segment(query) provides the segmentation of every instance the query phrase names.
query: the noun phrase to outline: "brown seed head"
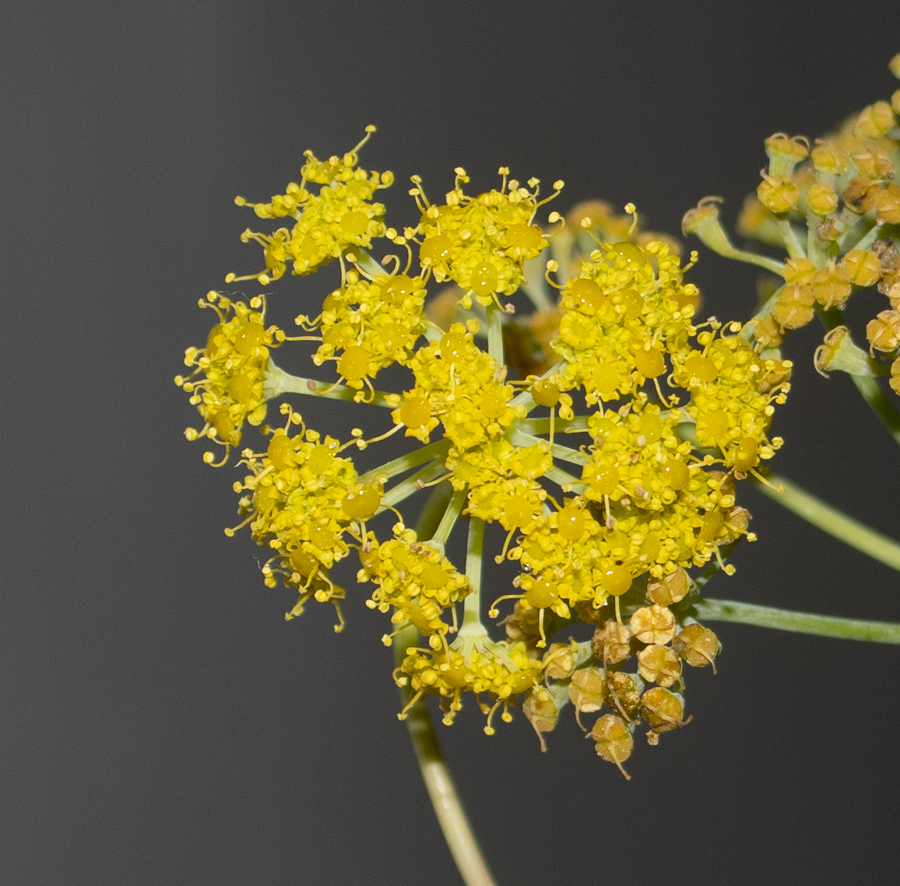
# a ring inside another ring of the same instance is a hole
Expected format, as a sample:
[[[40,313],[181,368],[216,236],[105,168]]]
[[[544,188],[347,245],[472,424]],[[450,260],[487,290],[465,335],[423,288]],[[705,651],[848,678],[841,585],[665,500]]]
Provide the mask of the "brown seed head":
[[[811,185],[807,193],[807,202],[810,210],[817,216],[823,217],[835,211],[838,205],[838,196],[833,187],[829,183],[817,182]]]
[[[654,682],[663,687],[669,687],[681,678],[681,663],[678,656],[673,649],[667,646],[657,644],[653,644],[638,652],[638,667],[641,677],[648,682]]]
[[[851,160],[861,175],[871,179],[881,179],[893,174],[893,163],[891,157],[887,152],[873,144],[869,144],[857,149],[851,156]]]
[[[600,709],[603,703],[604,697],[605,679],[603,671],[595,667],[587,667],[576,670],[573,674],[568,689],[569,697],[576,710],[576,718],[580,725],[580,715],[582,711],[590,713]]]
[[[640,690],[636,677],[619,671],[609,672],[604,689],[604,700],[611,709],[619,711],[623,716],[627,717],[636,710],[640,702]]]
[[[674,637],[676,626],[675,618],[672,612],[667,608],[654,603],[651,607],[643,607],[635,611],[630,620],[631,631],[638,640],[644,643],[651,644],[655,643],[666,644]]]
[[[785,329],[795,329],[807,325],[812,319],[814,315],[813,305],[815,300],[812,285],[794,283],[785,285],[781,290],[772,309],[772,316],[779,325]]]
[[[615,763],[626,778],[630,778],[621,765],[630,757],[633,750],[634,744],[632,736],[627,724],[621,717],[611,714],[606,714],[597,719],[590,734],[595,743],[596,751],[601,758],[609,762]]]
[[[841,278],[858,287],[868,287],[874,285],[880,278],[882,271],[880,259],[874,252],[860,249],[852,249],[842,258],[838,266],[838,271]],[[880,193],[888,193],[884,191]]]
[[[627,659],[631,652],[630,641],[630,631],[628,627],[620,624],[614,620],[609,620],[597,626],[591,641],[591,646],[594,657],[608,665],[618,663]]]
[[[868,138],[879,138],[893,128],[895,120],[894,112],[890,104],[884,101],[879,101],[861,110],[854,127],[854,133],[857,137]]]
[[[855,213],[862,214],[871,209],[874,204],[874,193],[869,193],[878,188],[868,177],[857,176],[851,179],[842,195],[846,207]]]
[[[690,588],[690,583],[686,571],[679,566],[675,571],[658,579],[651,579],[647,586],[647,596],[650,601],[661,606],[669,606],[682,600],[687,594]]]
[[[721,650],[721,645],[713,631],[697,623],[693,623],[683,628],[681,632],[673,639],[672,647],[676,654],[688,664],[693,667],[700,667],[711,665],[715,673],[715,659]]]
[[[814,167],[817,172],[835,176],[843,173],[847,168],[849,161],[847,153],[832,142],[821,141],[812,149],[811,157]]]
[[[765,316],[754,319],[754,338],[761,345],[766,348],[774,348],[781,345],[785,336],[785,331],[778,323],[771,314],[766,314]]]
[[[542,686],[538,686],[528,692],[523,703],[523,713],[529,721],[537,734],[541,744],[541,750],[546,753],[546,745],[542,733],[553,731],[557,724],[559,715],[559,709],[551,692]]]
[[[877,190],[874,195],[874,204],[879,217],[884,221],[892,224],[896,224],[900,223],[900,185],[892,182],[886,188]]]
[[[561,643],[552,643],[543,656],[544,672],[545,676],[552,680],[566,679],[571,675],[576,666],[576,651],[571,644]]]
[[[872,349],[887,353],[894,351],[900,346],[900,312],[893,310],[887,310],[879,313],[876,318],[867,323],[866,335]]]
[[[658,686],[648,690],[642,695],[639,709],[642,717],[650,726],[653,732],[660,733],[674,729],[684,724],[684,707],[682,698],[669,690]]]

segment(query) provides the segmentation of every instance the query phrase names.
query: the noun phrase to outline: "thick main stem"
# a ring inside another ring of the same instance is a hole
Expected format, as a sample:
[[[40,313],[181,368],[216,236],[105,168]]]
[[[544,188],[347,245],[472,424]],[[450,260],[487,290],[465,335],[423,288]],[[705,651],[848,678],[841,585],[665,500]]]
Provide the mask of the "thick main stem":
[[[696,601],[693,608],[698,620],[733,622],[779,630],[810,634],[827,637],[893,644],[900,644],[900,624],[825,616],[727,600],[701,600]]]
[[[496,886],[471,826],[440,748],[424,696],[408,709],[406,722],[418,765],[430,799],[449,848],[466,886]],[[399,664],[407,647],[416,645],[419,636],[414,628],[408,628],[393,640]],[[404,706],[410,702],[411,692],[408,686],[401,689],[401,696]]]
[[[497,886],[469,821],[451,774],[442,753],[424,695],[407,709],[406,723],[422,778],[444,836],[464,883],[468,886]],[[432,538],[439,534],[447,511],[453,506],[448,484],[443,484],[435,489],[423,508],[416,527],[418,536],[422,539]],[[398,667],[402,664],[407,648],[419,646],[420,638],[414,626],[410,625],[401,631],[394,639],[395,662]],[[408,683],[400,688],[402,707],[406,709],[414,694]]]

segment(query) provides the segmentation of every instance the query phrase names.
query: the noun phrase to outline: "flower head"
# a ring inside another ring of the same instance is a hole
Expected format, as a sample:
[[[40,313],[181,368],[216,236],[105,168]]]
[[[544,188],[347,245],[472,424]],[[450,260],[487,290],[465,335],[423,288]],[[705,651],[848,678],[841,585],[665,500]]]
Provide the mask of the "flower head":
[[[395,679],[416,697],[437,696],[449,724],[469,697],[476,699],[491,733],[495,714],[508,721],[519,703],[541,736],[555,727],[561,707],[571,702],[577,717],[607,708],[591,729],[598,755],[621,766],[631,752],[637,722],[647,724],[649,741],[685,722],[683,667],[711,665],[719,649],[714,634],[691,620],[694,568],[724,568],[731,547],[752,538],[747,510],[737,504],[736,485],[774,455],[782,441],[769,435],[776,407],[785,400],[791,364],[764,353],[746,325],[695,320],[699,299],[673,240],[639,233],[633,206],[621,217],[600,201],[580,205],[566,224],[555,212],[543,223],[536,179],[522,186],[501,169],[501,186],[471,197],[462,168],[443,204],[430,204],[418,176],[412,180],[418,220],[400,235],[386,225],[374,192],[390,183],[391,175],[359,170],[359,147],[323,162],[307,151],[299,182],[254,210],[263,219],[293,218],[293,227],[246,236],[262,245],[267,270],[246,278],[272,284],[292,261],[293,273],[306,277],[336,258],[341,268],[341,285],[296,319],[304,334],[295,338],[265,324],[262,296],[247,304],[213,293],[202,304],[220,314],[206,348],[186,352],[193,375],[179,379],[206,422],[199,435],[237,446],[244,424],[261,424],[268,399],[294,394],[353,402],[372,425],[342,441],[311,427],[286,403],[283,427],[263,427],[263,444],[242,449],[239,511],[254,541],[270,553],[262,569],[267,586],[283,583],[298,595],[290,619],[311,600],[338,605],[348,591],[332,577],[350,561],[367,607],[390,617],[384,642],[400,644]],[[797,285],[838,298],[843,273],[860,282],[875,273],[866,256],[856,255],[820,282],[800,263],[794,269]],[[297,340],[313,341],[311,378],[294,377],[273,364],[270,350]],[[416,447],[364,471],[356,458],[396,434]],[[486,581],[485,545],[497,542],[492,560],[511,563],[519,574],[500,592]],[[800,161],[798,143],[776,139],[769,148],[783,177]],[[443,327],[427,309],[430,291],[439,283],[455,284]],[[482,590],[493,588],[486,614],[505,626],[505,636],[492,636],[483,621]],[[398,250],[378,263],[370,252],[376,237]],[[581,641],[558,639],[581,626],[588,632]],[[466,554],[449,553],[465,535]],[[799,295],[784,312],[801,308]]]
[[[191,441],[203,437],[225,445],[226,451],[240,442],[243,424],[260,425],[266,414],[265,383],[271,349],[279,346],[283,337],[277,327],[265,325],[265,302],[262,296],[252,299],[248,304],[211,291],[199,304],[203,308],[210,307],[217,313],[219,321],[210,330],[205,348],[188,348],[185,353],[185,365],[194,368],[190,375],[176,377],[176,383],[191,395],[190,402],[196,406],[205,423],[200,430],[188,428],[185,433]],[[215,459],[211,452],[204,456],[209,463]]]
[[[301,181],[288,183],[284,194],[274,195],[268,203],[252,203],[241,197],[234,199],[238,206],[250,206],[261,219],[292,217],[294,222],[291,228],[281,228],[268,235],[247,230],[241,237],[246,242],[253,240],[263,246],[267,270],[244,278],[229,274],[226,282],[256,278],[264,285],[282,276],[289,261],[294,274],[303,275],[312,273],[354,247],[368,248],[374,239],[386,235],[383,220],[385,205],[372,201],[376,191],[390,186],[394,180],[391,173],[366,172],[358,167],[358,152],[375,127],[367,127],[367,137],[349,153],[322,162],[309,151],[305,153],[306,161],[301,170]],[[309,191],[307,184],[320,185],[318,192]]]
[[[462,186],[470,181],[464,169],[457,167],[455,188],[446,195],[446,204],[429,205],[419,178],[413,177],[414,187],[410,192],[416,199],[422,214],[420,222],[413,233],[419,237],[419,257],[421,265],[439,281],[451,279],[466,293],[463,297],[463,306],[470,307],[472,294],[482,306],[497,301],[498,294],[513,295],[525,281],[523,266],[526,261],[537,257],[549,244],[540,226],[534,223],[535,213],[543,201],[537,201],[539,180],[530,178],[527,188],[507,178],[509,170],[503,166],[498,173],[503,177],[501,187],[474,197],[465,194]],[[555,182],[553,199],[562,187],[562,182]]]

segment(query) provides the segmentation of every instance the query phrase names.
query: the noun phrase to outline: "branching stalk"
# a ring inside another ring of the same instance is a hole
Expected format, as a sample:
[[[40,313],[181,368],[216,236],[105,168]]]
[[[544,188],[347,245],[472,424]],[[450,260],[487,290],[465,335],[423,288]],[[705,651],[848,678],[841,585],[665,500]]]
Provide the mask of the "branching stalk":
[[[354,401],[360,391],[345,385],[317,380],[293,375],[284,371],[270,361],[267,371],[265,390],[267,399],[274,399],[286,393],[300,394],[322,398],[350,401]],[[387,393],[379,391],[371,391],[369,397],[362,402],[366,404],[391,408]]]
[[[860,394],[897,443],[900,443],[900,413],[882,389],[877,379],[862,375],[851,375],[851,379]],[[843,320],[841,313],[836,310],[819,310],[818,314],[825,327],[830,330],[842,324]]]

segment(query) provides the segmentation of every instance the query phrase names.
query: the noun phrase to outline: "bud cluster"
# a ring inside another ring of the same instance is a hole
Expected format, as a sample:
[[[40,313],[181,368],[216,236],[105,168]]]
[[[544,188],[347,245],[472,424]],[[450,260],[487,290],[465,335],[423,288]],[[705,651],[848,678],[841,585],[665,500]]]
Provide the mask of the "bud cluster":
[[[788,331],[805,326],[818,314],[829,331],[814,360],[820,372],[839,370],[864,378],[890,374],[890,387],[900,395],[900,185],[895,180],[900,164],[900,88],[887,100],[878,101],[851,117],[839,131],[810,142],[806,137],[776,133],[764,141],[768,161],[755,195],[747,198],[738,222],[738,232],[745,236],[784,250],[782,261],[733,248],[721,226],[716,198],[706,198],[683,218],[684,231],[696,235],[709,247],[723,255],[764,266],[782,279],[754,320],[753,339],[766,349],[778,349]],[[875,287],[886,300],[864,329],[868,349],[856,347],[840,313],[855,291]],[[888,358],[890,366],[880,363],[878,358]],[[900,70],[895,58],[891,70]]]

